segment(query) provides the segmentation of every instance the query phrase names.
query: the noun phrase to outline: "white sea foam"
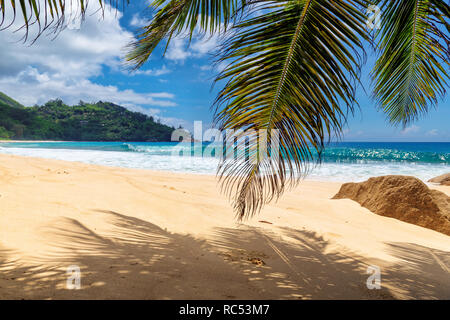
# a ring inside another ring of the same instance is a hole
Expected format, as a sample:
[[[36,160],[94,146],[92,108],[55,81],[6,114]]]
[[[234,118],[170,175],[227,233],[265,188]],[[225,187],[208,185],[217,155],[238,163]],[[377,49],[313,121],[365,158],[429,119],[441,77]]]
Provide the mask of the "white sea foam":
[[[146,152],[124,152],[89,150],[29,148],[0,148],[1,153],[44,158],[71,161],[76,161],[85,163],[119,167],[134,168],[179,172],[199,174],[215,174],[217,169],[218,160],[214,158],[188,157],[176,157],[168,155],[153,154]],[[388,175],[393,174],[414,176],[425,181],[436,176],[450,171],[450,166],[446,164],[411,163],[397,162],[377,162],[356,163],[324,163],[313,168],[307,178],[314,180],[337,181],[341,182],[356,181],[362,181],[374,176]]]

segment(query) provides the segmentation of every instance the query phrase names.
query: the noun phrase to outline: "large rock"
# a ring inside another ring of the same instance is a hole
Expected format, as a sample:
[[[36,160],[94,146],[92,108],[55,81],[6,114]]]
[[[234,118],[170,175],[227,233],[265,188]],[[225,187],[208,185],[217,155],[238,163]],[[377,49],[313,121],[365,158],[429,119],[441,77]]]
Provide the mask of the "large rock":
[[[442,185],[450,186],[450,173],[446,173],[446,174],[441,175],[437,177],[433,178],[429,180],[427,182],[438,183]]]
[[[443,193],[436,190],[429,189],[426,184],[420,180],[413,177],[403,176],[383,176],[381,177],[371,178],[367,181],[360,183],[348,183],[343,185],[338,193],[332,199],[342,199],[347,198],[358,202],[364,207],[377,214],[398,219],[410,223],[427,228],[432,229],[450,236],[450,197]]]

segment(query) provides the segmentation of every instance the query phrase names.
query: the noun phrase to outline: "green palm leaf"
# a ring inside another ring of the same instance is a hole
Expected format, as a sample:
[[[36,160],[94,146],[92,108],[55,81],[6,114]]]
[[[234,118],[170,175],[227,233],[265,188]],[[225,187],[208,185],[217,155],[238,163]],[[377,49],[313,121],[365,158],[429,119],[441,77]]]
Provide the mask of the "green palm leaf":
[[[225,52],[220,60],[230,63],[217,80],[229,79],[216,101],[218,107],[217,120],[225,130],[247,129],[256,132],[266,130],[268,135],[277,130],[281,157],[290,161],[278,161],[266,156],[257,157],[258,149],[267,147],[259,144],[258,134],[250,135],[248,143],[248,152],[241,153],[238,159],[225,159],[218,170],[225,192],[233,198],[235,211],[240,218],[253,215],[266,203],[279,196],[286,187],[293,186],[307,170],[307,162],[314,160],[313,149],[320,155],[326,138],[340,132],[348,111],[353,111],[355,86],[363,51],[362,40],[369,38],[364,28],[366,18],[359,8],[366,2],[354,0],[339,1],[317,0],[289,1],[259,1],[266,13],[233,26],[235,33],[224,45]]]
[[[449,48],[450,39],[448,35],[449,28],[450,8],[443,0],[384,0],[377,3],[383,10],[381,22],[381,28],[377,34],[379,42],[377,48],[380,53],[372,75],[375,83],[374,95],[380,107],[384,109],[391,123],[396,124],[402,123],[405,127],[407,123],[417,119],[437,103],[439,97],[445,94],[448,76],[445,63],[448,67],[450,61]],[[442,25],[447,29],[447,33],[443,32]]]
[[[173,0],[168,2],[164,0],[155,0],[152,4],[153,7],[160,8],[149,25],[143,28],[141,32],[137,35],[137,40],[131,44],[131,49],[127,57],[127,61],[137,69],[144,64],[157,46],[163,39],[167,39],[166,49],[172,37],[187,33],[191,39],[197,27],[201,34],[209,33],[212,34],[225,31],[230,22],[242,11],[245,6],[246,0]]]
[[[241,218],[255,214],[266,203],[278,197],[287,188],[295,185],[308,169],[308,163],[319,159],[325,140],[334,134],[340,134],[348,113],[353,111],[355,102],[354,95],[363,53],[362,41],[369,40],[365,27],[366,17],[363,13],[370,3],[378,4],[383,10],[381,30],[377,34],[379,56],[372,74],[375,84],[374,95],[380,107],[384,109],[392,123],[405,125],[430,109],[444,93],[447,86],[449,58],[450,6],[441,0],[181,0],[153,0],[151,5],[159,10],[147,26],[142,28],[127,57],[128,62],[137,68],[145,63],[158,44],[165,40],[166,47],[174,36],[186,35],[191,38],[198,30],[202,35],[223,33],[231,28],[231,34],[224,43],[219,61],[228,63],[216,81],[227,81],[216,100],[216,120],[224,130],[245,130],[249,133],[227,134],[228,144],[232,144],[236,138],[247,137],[246,152],[227,151],[234,157],[224,159],[218,171],[225,192],[232,197],[237,215]],[[85,16],[88,0],[9,0],[0,0],[0,27],[8,28],[18,16],[22,16],[25,30],[35,23],[39,26],[39,34],[50,27],[56,32],[64,27],[64,19],[69,11],[69,4],[75,3],[81,17]],[[12,22],[4,21],[9,4],[14,16]],[[279,144],[279,154],[267,146],[267,142]],[[130,1],[109,0],[113,7]],[[98,0],[103,9],[106,2]]]
[[[23,20],[23,24],[21,28],[25,28],[25,41],[28,35],[28,30],[31,25],[38,25],[38,30],[36,36],[37,39],[44,31],[52,27],[54,33],[65,27],[65,19],[70,9],[71,15],[74,14],[73,9],[83,20],[88,6],[89,1],[85,0],[17,0],[11,0],[7,2],[4,0],[0,0],[0,12],[1,16],[0,21],[0,31],[13,25],[13,24],[20,15]],[[122,3],[123,5],[129,3],[129,0],[109,0],[108,3],[114,7],[118,7]],[[13,12],[13,18],[8,21],[5,19],[7,11],[6,5],[10,5]],[[104,5],[107,1],[98,0],[98,1],[103,11]]]

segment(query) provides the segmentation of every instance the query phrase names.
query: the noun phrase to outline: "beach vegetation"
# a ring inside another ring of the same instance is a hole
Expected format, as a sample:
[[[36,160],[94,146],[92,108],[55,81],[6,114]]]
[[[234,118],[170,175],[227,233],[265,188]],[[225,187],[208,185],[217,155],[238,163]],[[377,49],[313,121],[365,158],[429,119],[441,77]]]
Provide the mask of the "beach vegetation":
[[[69,106],[59,99],[47,102],[43,105],[24,108],[15,108],[0,102],[0,138],[5,139],[82,141],[133,141],[137,142],[148,141],[170,141],[172,132],[175,128],[156,122],[153,117],[137,112],[130,111],[123,107],[107,102],[87,103],[83,102],[74,106]]]

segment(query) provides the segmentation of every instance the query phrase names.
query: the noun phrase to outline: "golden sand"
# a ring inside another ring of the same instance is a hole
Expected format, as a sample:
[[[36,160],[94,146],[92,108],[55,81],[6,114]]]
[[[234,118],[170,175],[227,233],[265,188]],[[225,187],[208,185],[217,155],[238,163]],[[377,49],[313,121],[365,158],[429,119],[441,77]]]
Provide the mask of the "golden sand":
[[[340,183],[304,181],[297,188],[286,193],[278,202],[266,206],[260,215],[244,223],[238,223],[234,218],[229,201],[219,193],[216,179],[210,176],[179,174],[96,166],[79,163],[0,155],[0,299],[320,299],[390,299],[395,298],[450,299],[450,237],[432,230],[374,214],[351,200],[330,200],[340,188]],[[67,268],[73,264],[81,268],[81,290],[67,290]],[[381,274],[381,290],[369,290],[366,285],[368,266],[380,267]],[[449,195],[450,187],[433,186]]]

